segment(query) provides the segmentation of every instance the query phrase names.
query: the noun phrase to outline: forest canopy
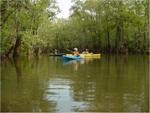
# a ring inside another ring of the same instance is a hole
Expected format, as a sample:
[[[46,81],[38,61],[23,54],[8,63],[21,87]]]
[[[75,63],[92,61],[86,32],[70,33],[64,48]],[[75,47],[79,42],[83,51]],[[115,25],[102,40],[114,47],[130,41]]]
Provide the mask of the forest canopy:
[[[94,52],[117,53],[149,53],[149,0],[72,0],[73,5],[70,10],[71,14],[68,19],[60,18],[56,18],[56,16],[60,11],[60,10],[55,0],[0,0],[1,12],[1,46],[0,51],[1,55],[10,56],[8,55],[19,56],[21,53],[26,54],[30,54],[49,53],[56,48],[63,52],[69,49],[76,47],[80,50],[84,50],[86,48]]]

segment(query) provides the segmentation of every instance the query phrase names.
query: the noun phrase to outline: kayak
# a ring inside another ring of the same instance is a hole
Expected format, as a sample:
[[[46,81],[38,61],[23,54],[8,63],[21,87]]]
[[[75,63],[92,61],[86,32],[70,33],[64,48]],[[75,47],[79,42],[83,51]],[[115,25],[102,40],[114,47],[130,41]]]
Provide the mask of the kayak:
[[[67,55],[63,55],[63,59],[66,60],[80,60],[82,58],[79,56]]]
[[[83,58],[100,58],[101,56],[101,54],[97,54],[90,53],[86,54],[80,54],[80,57]],[[72,54],[66,54],[66,56],[72,56]]]
[[[100,58],[101,56],[101,54],[94,54],[91,53],[87,54],[81,54],[79,55],[83,58]]]

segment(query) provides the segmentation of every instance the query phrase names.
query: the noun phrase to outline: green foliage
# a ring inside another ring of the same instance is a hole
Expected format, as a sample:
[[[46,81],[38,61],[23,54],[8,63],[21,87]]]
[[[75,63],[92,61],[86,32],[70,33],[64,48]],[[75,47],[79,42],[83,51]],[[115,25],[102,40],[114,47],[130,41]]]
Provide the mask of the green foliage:
[[[87,48],[94,51],[103,52],[118,52],[122,53],[133,52],[138,52],[143,53],[149,51],[149,37],[148,39],[149,32],[148,28],[149,22],[149,1],[147,0],[72,0],[73,4],[72,8],[70,9],[71,13],[70,17],[67,19],[58,19],[54,16],[60,11],[57,5],[55,0],[18,0],[10,0],[9,2],[6,0],[0,0],[1,8],[1,25],[2,29],[1,34],[1,46],[0,53],[7,53],[11,46],[15,46],[18,35],[21,35],[21,48],[22,52],[34,51],[38,49],[49,52],[49,50],[56,48],[62,50],[70,49],[76,47],[83,49]]]
[[[57,3],[53,0],[9,0],[9,2],[6,0],[1,0],[1,20],[2,18],[1,25],[2,28],[1,33],[1,47],[0,52],[6,54],[13,45],[15,47],[17,43],[18,37],[21,38],[21,44],[17,45],[18,47],[21,46],[22,53],[23,52],[28,52],[28,50],[34,50],[35,47],[43,47],[45,44],[48,38],[41,34],[43,33],[40,32],[44,31],[45,32],[42,34],[47,34],[48,35],[45,31],[47,28],[48,27],[44,27],[44,30],[39,27],[41,27],[46,21],[46,24],[50,24],[50,21],[56,16],[54,15],[58,12],[58,8],[55,4]],[[42,30],[40,31],[39,31],[40,29]]]
[[[89,48],[89,49],[93,50],[114,52],[118,52],[122,53],[127,52],[142,52],[149,48],[148,43],[148,20],[147,16],[148,16],[147,4],[148,0],[134,0],[130,1],[124,0],[84,0],[86,1],[78,0],[73,0],[74,5],[72,6],[71,11],[72,13],[68,20],[58,21],[57,22],[56,26],[62,26],[58,28],[56,28],[58,33],[54,33],[57,34],[54,39],[53,48],[57,48],[59,49],[64,48],[68,48],[77,47],[81,49]],[[58,46],[55,45],[60,45]]]

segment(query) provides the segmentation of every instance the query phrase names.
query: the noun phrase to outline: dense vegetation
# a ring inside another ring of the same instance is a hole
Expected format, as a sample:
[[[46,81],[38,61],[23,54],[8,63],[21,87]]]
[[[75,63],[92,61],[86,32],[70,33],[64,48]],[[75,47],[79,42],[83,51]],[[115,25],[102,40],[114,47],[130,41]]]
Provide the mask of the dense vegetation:
[[[64,51],[72,48],[77,47],[81,50],[88,48],[94,52],[119,53],[149,53],[149,0],[72,0],[73,4],[70,10],[71,14],[69,18],[65,19],[57,19],[56,15],[59,11],[55,0],[0,0],[1,10],[1,46],[0,53],[3,55],[8,56],[12,53],[14,56],[18,56],[21,53],[30,54],[35,53],[37,56],[40,52],[38,51],[48,53],[55,48]]]

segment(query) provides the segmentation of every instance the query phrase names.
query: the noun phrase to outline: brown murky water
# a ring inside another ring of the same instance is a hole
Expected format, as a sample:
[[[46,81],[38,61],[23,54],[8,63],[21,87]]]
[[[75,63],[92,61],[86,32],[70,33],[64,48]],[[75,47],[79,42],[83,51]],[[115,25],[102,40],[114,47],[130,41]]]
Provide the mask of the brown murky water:
[[[149,96],[148,92],[149,82],[149,60],[148,56],[104,56],[100,59],[87,60],[64,62],[60,57],[54,57],[42,56],[38,58],[21,58],[18,60],[10,60],[2,62],[1,67],[1,111],[9,111],[18,112],[16,111],[37,112],[39,111],[44,112],[48,111],[55,112],[79,112],[83,111],[88,112],[105,112],[109,111],[116,112],[129,112],[144,111],[148,111],[149,103]]]

